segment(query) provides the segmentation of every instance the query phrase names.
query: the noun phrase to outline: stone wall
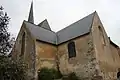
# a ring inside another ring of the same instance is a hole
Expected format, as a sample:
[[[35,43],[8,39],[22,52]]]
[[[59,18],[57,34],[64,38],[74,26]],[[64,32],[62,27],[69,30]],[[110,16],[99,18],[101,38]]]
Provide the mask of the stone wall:
[[[21,58],[25,60],[24,61],[27,63],[29,70],[28,69],[28,74],[31,78],[31,75],[33,77],[35,73],[35,44],[34,39],[28,29],[26,28],[24,22],[21,28],[15,43],[14,47],[12,51],[12,58],[17,59]],[[22,36],[25,31],[25,50],[24,54],[22,53],[21,52],[22,37]],[[20,55],[23,54],[22,56]]]
[[[69,42],[67,42],[58,46],[58,53],[59,59],[60,65],[59,63],[60,69],[60,70],[63,74],[67,74],[71,72],[75,72],[77,75],[78,76],[82,78],[88,78],[90,79],[97,75],[96,65],[96,61],[94,49],[91,37],[91,34],[86,34],[88,35],[85,35],[81,37],[77,38],[73,40],[71,40],[75,42],[76,53],[76,57],[70,58],[68,56],[68,49],[67,47]]]
[[[36,68],[37,72],[39,68],[40,69],[44,67],[52,68],[56,68],[56,59],[57,47],[54,45],[47,43],[39,41],[36,41]]]
[[[114,67],[119,65],[119,63],[117,63],[116,65],[114,60],[116,57],[117,61],[118,62],[119,62],[119,58],[118,55],[115,55],[119,53],[117,51],[114,47],[113,49],[113,45],[111,48],[110,42],[106,33],[101,22],[100,21],[100,20],[97,14],[95,14],[92,27],[91,31],[92,29],[92,34],[94,46],[96,55],[96,59],[98,64],[98,67],[97,67],[99,71],[98,70],[99,74],[100,75],[102,76],[104,80],[111,80],[116,79],[116,73],[117,67]],[[100,35],[100,33],[102,30],[102,34],[104,35]],[[98,28],[101,28],[101,30],[100,29]],[[102,40],[103,39],[105,40]]]
[[[120,63],[119,65],[120,61],[120,56],[118,52],[118,48],[111,44],[110,47],[113,60],[114,63],[113,67],[114,65],[113,69],[114,67],[114,72],[110,74],[113,75],[114,80],[117,76],[116,73],[117,75],[118,69],[119,67],[120,69]]]

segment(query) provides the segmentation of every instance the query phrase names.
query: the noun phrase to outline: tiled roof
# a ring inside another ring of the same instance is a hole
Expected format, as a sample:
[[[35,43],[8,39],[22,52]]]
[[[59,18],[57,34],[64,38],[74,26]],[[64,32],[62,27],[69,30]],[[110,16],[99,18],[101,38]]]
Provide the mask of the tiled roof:
[[[39,24],[37,25],[43,28],[51,31],[51,29],[47,20],[46,18],[44,21],[43,21]]]
[[[91,28],[94,15],[94,13],[91,14],[78,21],[63,29],[57,32],[58,40],[58,44],[60,44],[61,43],[69,40],[77,37],[85,34],[89,32],[90,32],[90,28]]]
[[[52,44],[56,44],[56,45],[64,42],[77,37],[80,36],[84,35],[85,34],[90,32],[90,28],[91,28],[94,15],[94,13],[91,14],[78,21],[63,29],[55,33],[56,32],[52,32],[48,24],[47,20],[45,20],[38,25],[33,24],[26,21],[24,21],[26,25],[26,26],[29,30],[34,36],[36,39],[47,42]]]
[[[39,40],[44,41],[49,43],[56,44],[56,34],[53,32],[45,29],[36,25],[30,23],[26,21],[24,21],[24,22],[26,26],[34,37]]]

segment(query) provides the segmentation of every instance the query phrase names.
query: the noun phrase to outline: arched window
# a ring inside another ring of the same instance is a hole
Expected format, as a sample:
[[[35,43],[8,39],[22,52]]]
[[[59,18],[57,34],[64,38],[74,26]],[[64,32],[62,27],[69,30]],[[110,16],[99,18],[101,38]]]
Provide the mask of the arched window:
[[[105,45],[105,40],[104,36],[103,31],[100,26],[98,26],[100,35],[100,38],[103,45]]]
[[[69,42],[68,45],[68,52],[69,58],[76,57],[76,52],[75,48],[75,44],[72,40],[72,42]]]
[[[22,36],[22,40],[21,49],[21,56],[24,55],[25,49],[25,31]]]

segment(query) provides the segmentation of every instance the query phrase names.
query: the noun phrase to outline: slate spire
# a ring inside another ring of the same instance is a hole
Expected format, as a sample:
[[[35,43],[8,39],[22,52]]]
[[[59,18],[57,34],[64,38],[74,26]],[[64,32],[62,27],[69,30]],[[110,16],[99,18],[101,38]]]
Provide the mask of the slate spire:
[[[33,1],[32,1],[29,14],[28,21],[29,22],[34,24],[34,20],[33,11]]]

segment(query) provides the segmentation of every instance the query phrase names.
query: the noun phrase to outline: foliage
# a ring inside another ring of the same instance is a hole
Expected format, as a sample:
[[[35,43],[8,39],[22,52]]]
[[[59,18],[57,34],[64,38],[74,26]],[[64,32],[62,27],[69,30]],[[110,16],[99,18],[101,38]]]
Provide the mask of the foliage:
[[[10,38],[10,33],[8,31],[8,27],[10,18],[8,17],[7,13],[3,11],[3,7],[0,7],[0,52],[2,55],[6,55],[9,51],[10,53],[10,48],[11,50],[13,43],[12,45],[14,38]]]
[[[7,55],[10,51],[13,45],[14,38],[11,38],[11,36],[9,32],[8,31],[8,27],[10,19],[7,14],[7,13],[3,11],[3,7],[0,7],[0,80],[27,80],[27,75],[26,71],[27,69],[27,65],[21,60],[14,60],[8,57]]]
[[[6,56],[0,56],[0,80],[27,80],[27,75],[26,71],[27,69],[27,65],[21,60],[13,60],[9,58]]]
[[[73,71],[71,74],[70,72],[67,76],[63,77],[63,80],[80,80]]]
[[[73,72],[68,75],[69,79],[70,80],[78,80],[78,78],[74,72]]]
[[[38,75],[38,80],[52,80],[60,78],[61,76],[59,72],[59,71],[56,70],[52,68],[53,69],[43,68],[39,70]]]

